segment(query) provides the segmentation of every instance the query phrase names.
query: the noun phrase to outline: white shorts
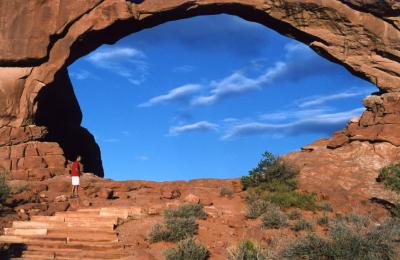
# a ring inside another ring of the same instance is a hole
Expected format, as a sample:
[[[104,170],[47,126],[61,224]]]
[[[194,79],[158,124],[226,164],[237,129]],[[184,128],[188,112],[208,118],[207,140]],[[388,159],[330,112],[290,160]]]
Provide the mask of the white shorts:
[[[75,186],[79,186],[80,184],[80,177],[78,176],[72,176],[72,185]]]

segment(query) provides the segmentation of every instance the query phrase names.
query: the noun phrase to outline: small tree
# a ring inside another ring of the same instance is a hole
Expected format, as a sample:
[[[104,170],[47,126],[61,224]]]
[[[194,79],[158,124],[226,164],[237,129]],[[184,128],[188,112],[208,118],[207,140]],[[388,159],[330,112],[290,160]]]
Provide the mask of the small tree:
[[[267,151],[261,156],[263,157],[255,168],[249,171],[249,176],[244,176],[241,178],[241,182],[244,189],[251,187],[256,187],[263,183],[273,183],[278,181],[285,184],[293,190],[297,188],[297,183],[294,178],[298,175],[299,171],[296,167],[285,161],[279,156],[275,156],[271,153]]]

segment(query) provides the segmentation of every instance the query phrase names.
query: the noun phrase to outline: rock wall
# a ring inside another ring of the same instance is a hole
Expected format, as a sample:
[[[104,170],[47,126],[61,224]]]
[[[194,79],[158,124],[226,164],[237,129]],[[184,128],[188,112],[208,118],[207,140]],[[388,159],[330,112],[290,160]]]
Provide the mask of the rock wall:
[[[3,163],[14,177],[22,175],[20,171],[25,170],[28,176],[35,169],[65,169],[66,159],[72,160],[78,154],[82,154],[86,170],[103,177],[100,151],[92,135],[80,126],[82,118],[66,69],[74,61],[105,43],[112,43],[126,35],[170,21],[200,15],[225,13],[239,16],[244,19],[262,24],[308,45],[320,55],[345,67],[355,75],[377,84],[380,92],[366,99],[367,110],[359,121],[350,123],[347,129],[337,133],[327,146],[335,148],[347,145],[355,140],[387,142],[399,146],[397,127],[400,108],[396,104],[400,88],[400,6],[396,0],[210,0],[145,0],[140,5],[127,0],[76,0],[72,1],[54,0],[5,0],[0,2],[0,95],[0,151],[13,151],[18,146],[30,147],[34,143],[38,151],[47,147],[62,147],[55,155],[59,156],[55,165],[46,161],[43,154],[19,153],[19,157],[5,156],[12,164]],[[31,164],[21,162],[31,156],[42,157]],[[17,157],[21,164],[14,162]]]

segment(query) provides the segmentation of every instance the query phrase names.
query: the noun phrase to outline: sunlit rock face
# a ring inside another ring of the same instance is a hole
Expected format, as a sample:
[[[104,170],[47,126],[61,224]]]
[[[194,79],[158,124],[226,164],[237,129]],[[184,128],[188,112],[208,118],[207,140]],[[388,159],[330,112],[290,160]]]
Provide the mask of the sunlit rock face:
[[[377,93],[365,100],[366,111],[360,119],[351,121],[345,130],[337,132],[333,138],[326,141],[319,149],[326,149],[326,153],[319,153],[318,157],[341,152],[351,148],[358,149],[352,142],[381,142],[396,148],[400,145],[400,108],[398,104],[400,85],[400,9],[398,1],[388,0],[230,0],[153,0],[137,1],[115,0],[81,0],[73,1],[51,0],[16,0],[0,2],[0,107],[0,150],[1,166],[11,173],[10,179],[42,179],[66,173],[67,160],[72,160],[78,154],[82,154],[85,170],[103,176],[100,150],[92,135],[81,126],[82,115],[66,69],[72,62],[105,43],[113,43],[126,35],[170,21],[200,15],[225,13],[238,16],[250,21],[257,22],[306,44],[323,57],[343,65],[355,75],[377,84]],[[307,149],[297,155],[297,159],[305,154],[312,157],[316,150]],[[396,158],[383,152],[381,156],[386,163]],[[367,153],[376,153],[371,146]]]

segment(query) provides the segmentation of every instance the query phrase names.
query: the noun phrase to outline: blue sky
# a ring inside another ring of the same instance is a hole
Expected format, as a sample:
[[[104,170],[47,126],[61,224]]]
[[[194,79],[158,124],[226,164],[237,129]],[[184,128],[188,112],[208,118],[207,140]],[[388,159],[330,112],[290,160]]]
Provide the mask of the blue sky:
[[[362,98],[377,89],[372,84],[357,78],[343,68],[320,57],[305,45],[283,36],[263,26],[228,15],[212,16],[203,16],[171,22],[127,36],[113,45],[104,45],[88,55],[81,58],[69,67],[70,76],[83,113],[83,126],[93,133],[101,149],[106,177],[118,180],[134,179],[157,180],[186,180],[196,178],[230,178],[245,175],[257,164],[262,153],[267,150],[280,155],[297,149],[319,138],[330,136],[332,132],[342,129],[350,118],[360,115],[363,111]]]

